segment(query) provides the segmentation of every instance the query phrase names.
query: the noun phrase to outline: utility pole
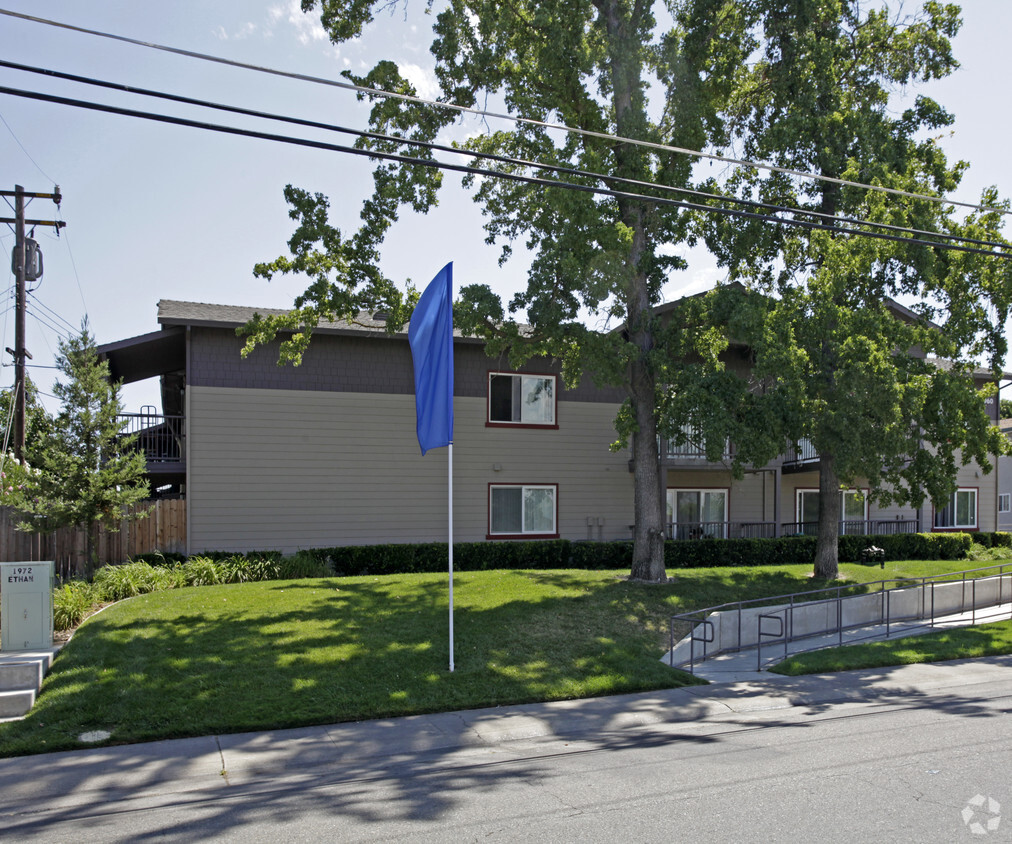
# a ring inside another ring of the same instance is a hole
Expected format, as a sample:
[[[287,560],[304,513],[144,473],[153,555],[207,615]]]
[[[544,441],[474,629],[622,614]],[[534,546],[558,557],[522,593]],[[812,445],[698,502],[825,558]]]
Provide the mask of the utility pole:
[[[19,185],[15,185],[14,191],[0,191],[0,196],[14,197],[15,218],[0,218],[1,222],[15,225],[15,245],[12,260],[12,268],[16,277],[16,303],[15,348],[6,350],[13,354],[15,366],[14,403],[14,430],[13,447],[15,458],[20,462],[24,462],[26,418],[26,358],[32,358],[25,347],[26,279],[31,271],[33,280],[41,275],[41,259],[33,260],[33,267],[28,266],[28,250],[25,235],[26,225],[37,226],[53,226],[57,231],[67,224],[58,220],[25,220],[26,198],[51,198],[58,208],[62,199],[58,185],[52,193],[28,193]]]

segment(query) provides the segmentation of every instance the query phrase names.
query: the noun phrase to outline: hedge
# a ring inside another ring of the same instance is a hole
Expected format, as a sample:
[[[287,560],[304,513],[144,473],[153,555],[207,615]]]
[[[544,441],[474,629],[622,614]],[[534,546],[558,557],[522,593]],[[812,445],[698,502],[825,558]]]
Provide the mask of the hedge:
[[[596,542],[550,540],[544,541],[454,543],[454,567],[458,572],[498,569],[551,569],[566,568],[587,570],[629,568],[632,561],[632,542]],[[669,541],[665,543],[665,564],[668,569],[710,567],[809,564],[814,561],[816,538],[808,536],[761,539],[704,539],[692,541]],[[301,552],[340,576],[444,571],[448,564],[446,543],[419,543],[319,548]],[[931,533],[927,534],[846,535],[839,537],[839,558],[841,562],[861,561],[861,552],[870,545],[882,548],[887,559],[954,560],[965,557],[973,541],[987,535],[989,546],[1012,547],[1008,534]]]

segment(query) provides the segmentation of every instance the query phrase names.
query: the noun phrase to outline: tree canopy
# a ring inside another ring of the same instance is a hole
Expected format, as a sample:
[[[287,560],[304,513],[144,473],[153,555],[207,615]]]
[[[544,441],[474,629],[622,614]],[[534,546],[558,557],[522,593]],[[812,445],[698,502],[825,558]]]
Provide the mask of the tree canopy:
[[[22,528],[48,532],[67,525],[87,528],[87,565],[94,565],[92,528],[98,523],[114,530],[125,516],[124,509],[148,497],[149,491],[145,475],[146,462],[143,452],[134,448],[132,438],[121,436],[119,415],[122,411],[118,385],[110,381],[108,363],[98,359],[94,339],[85,321],[79,335],[60,341],[56,364],[63,377],[54,385],[54,393],[62,404],[50,431],[33,450],[37,463],[18,505],[23,514]]]
[[[519,240],[533,257],[527,287],[504,304],[486,284],[463,287],[455,316],[460,329],[487,339],[490,354],[508,350],[514,363],[542,353],[560,359],[568,382],[588,370],[599,380],[626,385],[628,395],[625,430],[633,443],[635,527],[634,578],[663,579],[664,512],[659,471],[657,407],[662,391],[658,379],[668,356],[653,309],[670,274],[686,265],[670,247],[689,238],[688,217],[682,209],[657,204],[627,189],[630,184],[683,187],[692,185],[692,158],[656,151],[615,137],[698,149],[707,145],[715,123],[714,103],[731,87],[730,67],[719,66],[722,47],[719,31],[687,43],[677,22],[659,25],[651,4],[632,0],[538,1],[451,0],[435,17],[432,51],[442,101],[467,108],[498,99],[523,122],[466,140],[458,148],[500,158],[482,163],[505,174],[527,173],[530,160],[568,169],[565,177],[548,175],[549,185],[493,178],[465,179],[484,215],[488,242],[500,244],[505,262]],[[279,328],[296,329],[296,336],[283,346],[282,359],[296,359],[310,336],[304,327],[322,317],[353,318],[361,306],[382,306],[393,315],[388,325],[396,329],[410,311],[410,304],[376,268],[377,247],[403,204],[422,211],[434,204],[441,173],[423,167],[384,163],[375,168],[373,195],[363,204],[361,229],[348,239],[327,222],[327,198],[290,187],[286,193],[298,226],[287,256],[257,267],[259,275],[300,270],[316,279],[287,320],[259,320],[248,328],[251,344],[273,338]],[[358,142],[368,149],[430,157],[432,151],[411,146],[411,141],[431,141],[458,113],[404,100],[376,99],[371,114],[371,129],[388,137]],[[335,43],[357,35],[386,4],[302,0],[303,11],[316,10]],[[344,74],[356,84],[409,94],[416,91],[386,59],[365,75]],[[593,332],[584,323],[588,313],[610,318],[622,330]],[[552,185],[553,179],[614,192],[606,196]],[[580,133],[553,131],[545,122],[560,123]]]
[[[928,245],[949,234],[1001,243],[1002,203],[992,188],[980,200],[991,209],[959,218],[951,205],[922,197],[943,197],[957,187],[966,163],[949,164],[934,133],[952,124],[954,118],[935,101],[918,95],[900,112],[896,100],[908,85],[946,76],[958,66],[949,44],[959,27],[959,10],[955,5],[929,2],[909,16],[847,0],[759,0],[748,5],[739,30],[742,57],[753,56],[724,113],[730,136],[748,160],[768,162],[782,169],[773,171],[741,166],[722,184],[712,181],[709,188],[810,212],[807,219],[827,228],[787,228],[754,222],[739,226],[715,216],[701,220],[706,242],[734,279],[768,294],[774,301],[765,318],[775,325],[779,343],[757,348],[756,374],[774,377],[793,412],[791,440],[809,440],[820,457],[820,511],[816,574],[835,577],[842,487],[866,481],[877,499],[920,505],[926,496],[939,503],[952,493],[957,462],[975,460],[987,471],[992,456],[1008,446],[989,422],[973,376],[977,361],[984,361],[998,378],[1007,348],[1004,333],[1012,288],[1012,264],[1006,259]],[[871,221],[880,239],[853,237],[854,220]],[[892,195],[843,184],[841,180],[893,189]],[[912,238],[894,238],[889,226],[921,232]],[[785,170],[816,173],[825,179],[801,179]]]
[[[529,174],[531,160],[559,168],[533,182],[491,177],[464,178],[484,216],[487,238],[507,261],[518,242],[531,256],[527,286],[505,303],[486,285],[466,285],[454,310],[459,329],[484,338],[492,355],[508,351],[514,364],[536,354],[558,358],[570,383],[583,373],[626,388],[628,398],[618,421],[620,439],[632,442],[635,508],[633,577],[663,580],[664,507],[658,438],[681,436],[687,419],[709,428],[708,450],[734,434],[738,462],[769,460],[787,440],[811,439],[822,454],[823,511],[831,513],[843,480],[865,473],[880,479],[883,496],[940,492],[938,464],[904,469],[898,449],[911,447],[913,425],[932,436],[979,432],[967,380],[972,356],[1004,357],[1004,337],[992,327],[1008,317],[1007,263],[900,241],[850,238],[850,217],[925,231],[997,239],[1001,214],[987,211],[960,221],[943,202],[870,192],[839,180],[940,197],[957,185],[963,164],[949,165],[931,133],[952,123],[949,113],[923,96],[897,115],[894,95],[910,84],[943,76],[957,67],[949,44],[958,27],[958,9],[931,1],[908,19],[852,0],[672,0],[664,4],[627,0],[449,0],[434,17],[432,51],[442,104],[469,108],[500,101],[520,122],[458,142],[482,168],[510,176]],[[435,204],[443,178],[438,169],[386,160],[377,164],[358,230],[348,236],[330,223],[328,197],[290,186],[284,192],[297,225],[287,255],[255,267],[258,276],[302,272],[312,279],[290,315],[255,319],[246,329],[247,349],[289,329],[281,359],[297,362],[319,319],[354,319],[362,308],[389,312],[388,330],[401,328],[415,299],[379,270],[380,247],[403,206],[423,212]],[[663,149],[664,145],[697,150],[735,147],[747,158],[826,176],[822,182],[745,166],[701,185],[706,191],[802,209],[827,232],[698,214],[650,198],[671,189],[699,188],[694,158]],[[460,112],[410,99],[372,98],[371,134],[356,142],[364,149],[434,161],[432,143]],[[744,299],[724,291],[664,315],[659,312],[662,285],[686,265],[675,246],[702,237],[732,278],[764,295]],[[335,44],[358,36],[388,1],[302,0],[303,12],[317,13]],[[405,95],[417,92],[386,58],[364,75],[343,74],[357,85]],[[725,364],[732,333],[753,349],[754,372],[737,379]],[[835,568],[835,535],[828,525],[819,534],[823,573]],[[953,367],[926,371],[922,356],[891,353],[916,348],[946,355]],[[896,320],[887,299],[912,297],[911,320]],[[588,329],[588,314],[609,320],[613,330]],[[964,457],[980,451],[963,435]],[[987,431],[979,449],[994,445]]]

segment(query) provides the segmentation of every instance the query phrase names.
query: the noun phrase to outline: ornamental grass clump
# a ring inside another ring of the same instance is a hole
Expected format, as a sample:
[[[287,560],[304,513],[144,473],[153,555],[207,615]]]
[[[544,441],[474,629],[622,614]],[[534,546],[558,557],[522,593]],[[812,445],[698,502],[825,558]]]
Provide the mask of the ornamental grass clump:
[[[144,562],[130,562],[125,564],[104,566],[96,572],[93,583],[100,600],[115,601],[138,595],[177,587],[182,584],[175,570],[152,566]]]
[[[195,556],[189,558],[186,562],[180,565],[177,570],[186,586],[197,586],[218,585],[226,582],[223,566],[217,561],[207,556]]]
[[[280,575],[280,555],[258,555],[248,556],[240,554],[236,554],[220,562],[225,578],[224,583],[237,583],[256,582],[279,579]]]
[[[53,620],[55,629],[61,631],[73,628],[80,624],[94,606],[101,603],[92,584],[82,580],[74,580],[57,587],[53,593]]]

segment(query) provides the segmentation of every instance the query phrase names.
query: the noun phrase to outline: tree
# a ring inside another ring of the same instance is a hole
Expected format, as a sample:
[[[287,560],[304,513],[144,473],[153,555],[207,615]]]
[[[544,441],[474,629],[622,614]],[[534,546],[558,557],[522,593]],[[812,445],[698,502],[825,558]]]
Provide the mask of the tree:
[[[26,437],[24,463],[17,462],[11,449],[11,439],[13,432],[14,393],[13,389],[0,392],[0,438],[7,447],[0,452],[0,503],[13,507],[18,510],[23,508],[26,491],[32,484],[32,476],[36,471],[32,466],[37,466],[42,449],[52,430],[52,419],[38,398],[38,390],[33,382],[26,378],[25,387]]]
[[[38,398],[38,389],[29,377],[25,380],[25,404],[26,430],[25,457],[30,466],[34,462],[35,450],[45,441],[52,427],[52,419]],[[13,411],[14,393],[12,389],[0,392],[0,439],[6,446],[5,451],[10,451],[13,437]]]
[[[714,109],[738,73],[736,46],[724,40],[725,18],[736,19],[735,4],[725,4],[714,25],[686,40],[678,23],[659,28],[651,3],[640,0],[452,0],[435,18],[432,52],[443,101],[468,108],[502,97],[511,113],[528,121],[467,140],[459,148],[484,156],[505,156],[512,160],[476,158],[474,164],[512,175],[529,173],[524,159],[571,169],[563,175],[541,177],[617,192],[606,196],[498,178],[465,179],[484,215],[488,242],[502,244],[502,261],[509,259],[513,243],[521,238],[533,256],[527,287],[505,306],[487,285],[470,285],[462,289],[454,318],[464,331],[485,338],[490,355],[508,352],[514,365],[537,354],[561,359],[564,377],[570,384],[588,370],[598,381],[623,384],[628,394],[620,428],[632,441],[635,523],[632,577],[663,581],[664,504],[658,455],[658,407],[669,394],[665,380],[670,354],[654,309],[670,273],[686,266],[669,247],[690,237],[685,212],[635,195],[642,185],[684,187],[691,184],[693,160],[607,136],[699,149],[718,128]],[[378,247],[402,204],[423,212],[434,204],[441,179],[439,172],[414,165],[382,162],[374,172],[374,193],[363,205],[361,229],[347,238],[328,222],[328,199],[290,186],[285,190],[297,228],[289,244],[291,256],[256,266],[256,275],[305,271],[314,280],[288,317],[255,319],[246,329],[247,350],[286,329],[296,333],[282,345],[281,360],[297,361],[319,319],[354,319],[359,308],[380,306],[389,312],[388,329],[397,330],[411,311],[412,295],[405,297],[377,269]],[[386,136],[363,139],[358,145],[371,150],[432,159],[432,150],[411,145],[413,141],[432,141],[459,113],[404,100],[376,99],[371,114],[371,129]],[[347,3],[336,0],[302,0],[303,11],[318,10],[334,43],[358,36],[388,2]],[[366,76],[344,75],[358,85],[412,95],[416,92],[391,61],[381,61]],[[583,318],[588,312],[622,323],[622,330],[599,332],[588,329]],[[583,134],[564,134],[546,128],[544,121],[557,121]]]
[[[1008,260],[909,242],[853,237],[854,217],[880,224],[877,233],[893,234],[884,225],[1000,242],[1003,205],[992,188],[981,201],[995,210],[976,212],[959,221],[951,206],[908,195],[945,196],[957,186],[965,164],[949,165],[931,133],[950,125],[954,119],[934,101],[920,96],[902,113],[894,111],[896,92],[911,83],[945,76],[957,66],[949,42],[960,26],[957,7],[929,1],[913,16],[894,20],[888,8],[867,8],[856,0],[756,0],[739,21],[742,57],[755,51],[759,57],[741,77],[725,117],[744,158],[828,177],[820,182],[785,173],[740,168],[719,188],[768,203],[807,210],[804,220],[825,225],[821,230],[729,223],[713,216],[702,221],[706,241],[733,278],[770,295],[776,303],[763,319],[780,341],[757,349],[756,374],[773,379],[793,409],[791,440],[809,439],[820,456],[820,510],[815,572],[835,578],[842,487],[867,478],[876,499],[920,504],[926,494],[939,503],[952,492],[957,461],[976,460],[987,472],[990,454],[1004,453],[1008,445],[989,423],[973,378],[974,361],[984,359],[997,377],[1007,349],[1002,327],[1008,317],[1012,275]],[[841,184],[839,179],[881,186],[908,194],[891,196]],[[912,302],[900,317],[894,299]],[[930,353],[949,361],[944,366],[925,360]],[[916,240],[942,242],[928,233]]]
[[[125,508],[148,497],[144,453],[133,448],[133,439],[121,436],[118,415],[122,412],[118,384],[110,381],[108,362],[98,360],[94,339],[85,320],[79,335],[60,342],[56,365],[66,379],[55,384],[54,393],[61,402],[61,408],[43,445],[34,449],[39,464],[22,504],[24,511],[23,528],[48,532],[67,526],[84,527],[87,533],[87,566],[94,565],[94,527],[100,524],[113,531],[125,516]],[[139,511],[134,518],[147,514]]]

